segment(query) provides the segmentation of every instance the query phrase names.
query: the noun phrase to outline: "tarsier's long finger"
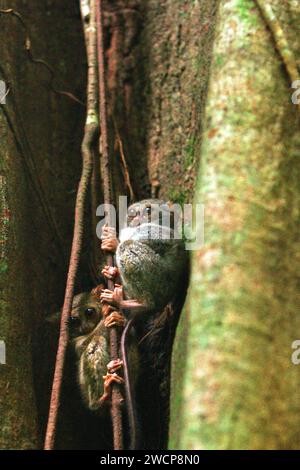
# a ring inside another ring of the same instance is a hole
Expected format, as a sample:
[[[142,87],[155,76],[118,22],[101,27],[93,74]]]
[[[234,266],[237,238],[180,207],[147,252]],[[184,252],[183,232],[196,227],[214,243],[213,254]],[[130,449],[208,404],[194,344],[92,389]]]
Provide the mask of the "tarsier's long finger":
[[[118,322],[112,321],[107,323],[104,325],[106,328],[109,328],[121,326],[116,323]]]
[[[101,292],[100,297],[100,301],[103,302],[109,302],[113,300],[113,291],[108,290],[110,289],[105,289]]]
[[[113,276],[108,272],[110,271],[106,271],[104,268],[101,272],[101,273],[105,278],[110,280],[114,280],[114,276]]]
[[[114,382],[118,384],[122,384],[124,383],[124,379],[115,373],[107,373],[104,377],[103,375],[104,383],[104,389],[108,389],[111,385]]]
[[[100,295],[100,298],[108,297],[112,297],[113,295],[113,291],[112,291],[108,289],[104,290],[103,290]]]
[[[114,291],[112,291],[108,289],[104,289],[101,294],[100,296],[100,300],[102,303],[105,302],[115,305],[118,309],[118,307],[123,299],[123,288],[121,287],[115,287]]]
[[[117,321],[113,320],[104,325],[107,328],[118,327],[120,328],[124,326],[124,323],[121,323]]]
[[[122,301],[124,297],[123,291],[123,287],[118,284],[115,284],[115,286],[113,294],[113,298],[117,306],[118,305],[122,302]]]
[[[116,373],[110,374],[109,373],[104,376],[103,375],[104,383],[104,392],[102,396],[100,397],[99,402],[99,406],[100,406],[109,400],[111,396],[111,386],[113,382],[114,382],[120,385],[124,383],[124,380],[119,376]],[[125,399],[121,399],[121,403],[123,403]]]
[[[123,384],[124,383],[124,379],[115,373],[114,372],[111,376],[111,383],[115,382],[115,383],[119,384]]]
[[[104,389],[103,395],[100,397],[99,402],[99,406],[100,406],[105,402],[110,399],[111,393],[111,384],[114,382],[119,384],[123,383],[118,380],[118,378],[121,379],[116,373],[110,374],[112,373],[107,373],[103,378],[104,381],[103,385]]]
[[[113,304],[113,299],[111,297],[107,296],[102,296],[100,300],[101,304],[106,303]]]
[[[144,304],[143,304],[137,300],[133,299],[128,299],[130,300],[122,300],[119,305],[121,309],[122,308],[129,309],[135,310],[133,309],[138,309],[145,308]]]
[[[108,297],[103,296],[100,300],[101,304],[106,304],[104,303],[112,304],[112,300]]]

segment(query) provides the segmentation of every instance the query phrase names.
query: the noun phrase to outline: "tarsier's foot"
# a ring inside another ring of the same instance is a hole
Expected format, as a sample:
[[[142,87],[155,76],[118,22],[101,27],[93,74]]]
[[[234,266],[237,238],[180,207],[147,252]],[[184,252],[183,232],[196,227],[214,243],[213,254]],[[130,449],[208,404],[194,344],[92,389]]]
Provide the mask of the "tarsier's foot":
[[[116,360],[111,360],[107,365],[107,367],[108,373],[112,374],[123,367],[123,361],[120,359],[114,359]]]
[[[101,270],[102,275],[108,279],[112,280],[116,279],[119,275],[119,271],[117,267],[110,266],[106,266]]]
[[[102,313],[104,317],[106,317],[110,315],[114,310],[115,312],[115,308],[112,306],[108,304],[103,304],[102,307]],[[100,297],[104,288],[102,287],[101,291],[99,295],[99,297]]]
[[[126,321],[124,315],[123,315],[119,312],[115,311],[113,311],[108,315],[107,315],[104,321],[104,326],[108,328],[113,327],[124,327]]]
[[[107,303],[115,306],[119,308],[122,302],[124,297],[123,294],[123,289],[121,285],[115,284],[114,292],[108,289],[103,289],[100,296],[100,301],[103,303]]]
[[[118,246],[118,240],[116,236],[116,232],[114,228],[104,225],[102,229],[102,233],[101,240],[102,240],[101,247],[102,250],[111,252],[115,252]]]
[[[124,379],[116,374],[117,373],[107,373],[104,377],[103,375],[104,383],[104,392],[102,396],[100,397],[99,401],[99,405],[102,405],[104,401],[107,401],[111,396],[111,387],[113,383],[117,383],[117,384],[121,385],[124,383]]]

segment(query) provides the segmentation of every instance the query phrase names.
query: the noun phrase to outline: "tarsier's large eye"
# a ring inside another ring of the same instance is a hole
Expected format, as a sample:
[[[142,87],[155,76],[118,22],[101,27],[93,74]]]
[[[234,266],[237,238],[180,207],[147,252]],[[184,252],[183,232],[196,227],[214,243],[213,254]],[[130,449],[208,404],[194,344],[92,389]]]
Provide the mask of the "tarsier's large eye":
[[[129,209],[128,212],[128,218],[131,218],[129,219],[136,217],[137,213],[136,210],[132,209]]]
[[[95,312],[95,309],[93,308],[89,308],[85,309],[85,314],[87,317],[91,317]]]

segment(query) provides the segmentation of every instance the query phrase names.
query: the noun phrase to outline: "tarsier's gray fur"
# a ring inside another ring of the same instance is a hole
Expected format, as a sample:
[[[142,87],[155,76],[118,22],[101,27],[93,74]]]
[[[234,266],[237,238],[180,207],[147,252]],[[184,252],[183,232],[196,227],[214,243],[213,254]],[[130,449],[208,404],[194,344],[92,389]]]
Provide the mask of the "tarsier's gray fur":
[[[155,213],[151,218],[151,223],[143,223],[138,226],[125,228],[120,235],[120,243],[117,249],[116,256],[116,262],[119,269],[125,292],[128,299],[136,299],[144,304],[146,310],[153,311],[159,311],[170,301],[176,292],[182,271],[186,265],[187,256],[184,245],[182,240],[174,239],[174,232],[173,228],[161,225],[159,218],[155,219]],[[144,205],[153,201],[151,200],[146,200],[139,203]],[[160,202],[160,204],[167,207],[166,203]]]

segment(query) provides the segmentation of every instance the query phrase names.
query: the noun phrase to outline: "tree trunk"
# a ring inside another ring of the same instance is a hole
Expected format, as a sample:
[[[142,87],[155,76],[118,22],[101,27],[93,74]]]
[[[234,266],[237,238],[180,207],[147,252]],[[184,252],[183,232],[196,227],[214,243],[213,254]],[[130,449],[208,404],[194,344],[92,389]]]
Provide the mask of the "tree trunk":
[[[299,274],[298,234],[299,206],[299,109],[291,104],[290,82],[273,38],[255,0],[164,0],[114,0],[105,2],[105,39],[109,101],[110,146],[115,200],[119,194],[134,194],[135,200],[152,195],[182,203],[195,201],[205,204],[205,246],[192,254],[192,278],[189,298],[180,321],[173,358],[172,399],[170,448],[296,448],[299,441],[299,373],[290,358],[299,323],[297,316]],[[86,108],[66,97],[53,92],[53,87],[69,91],[85,102],[86,59],[78,2],[51,1],[47,2],[14,0],[9,5],[22,15],[30,35],[33,56],[47,61],[56,72],[53,84],[47,67],[30,61],[24,49],[25,31],[15,15],[0,16],[1,30],[0,78],[9,85],[9,93],[0,113],[1,276],[0,339],[6,342],[7,364],[0,366],[1,419],[0,448],[41,448],[43,441],[52,381],[57,332],[45,326],[45,317],[62,305],[72,232],[75,195],[81,168],[80,148]],[[108,424],[85,411],[78,395],[72,367],[67,366],[56,448],[112,448]],[[300,47],[299,34],[300,6],[294,1],[268,0],[296,57]],[[88,207],[83,256],[75,292],[90,289],[94,281],[89,268],[92,246],[97,249],[94,220]],[[156,448],[161,425],[151,404],[143,413],[148,419],[146,448]],[[217,26],[212,69],[210,68],[216,21]],[[152,390],[144,386],[139,393],[151,395]],[[92,207],[102,201],[98,193]],[[158,442],[166,443],[165,430]],[[210,74],[210,91],[207,99],[207,85]],[[203,121],[205,132],[202,145]]]
[[[1,426],[0,435],[0,449],[15,448],[21,449],[36,448],[42,446],[44,427],[48,406],[54,354],[45,348],[46,343],[50,349],[51,339],[45,338],[45,316],[61,307],[65,282],[65,274],[72,230],[74,199],[80,168],[80,145],[84,115],[84,108],[64,96],[52,92],[49,71],[42,64],[34,64],[28,59],[24,47],[26,32],[15,16],[4,14],[0,17],[1,28],[0,35],[1,48],[0,67],[0,78],[5,81],[9,89],[9,93],[0,111],[1,135],[0,147],[1,163],[1,270],[0,339],[5,341],[7,354],[6,365],[0,365]],[[56,70],[53,86],[81,95],[84,88],[85,77],[83,65],[85,61],[79,12],[76,2],[66,3],[56,1],[45,3],[34,0],[29,2],[15,0],[8,5],[22,15],[31,36],[32,55],[44,59]]]
[[[299,169],[299,108],[291,103],[291,82],[272,34],[256,2],[251,0],[230,0],[221,2],[218,20],[205,123],[205,128],[195,201],[205,203],[205,245],[193,255],[186,381],[183,394],[184,406],[183,426],[176,430],[179,437],[177,444],[180,448],[200,449],[299,449],[300,376],[297,367],[291,363],[292,343],[297,338],[300,326],[299,307],[300,256],[299,245],[300,174]],[[291,50],[297,58],[300,51],[300,3],[292,1],[269,0],[264,2],[270,4],[280,26],[283,30]],[[179,380],[176,363],[173,376]]]

